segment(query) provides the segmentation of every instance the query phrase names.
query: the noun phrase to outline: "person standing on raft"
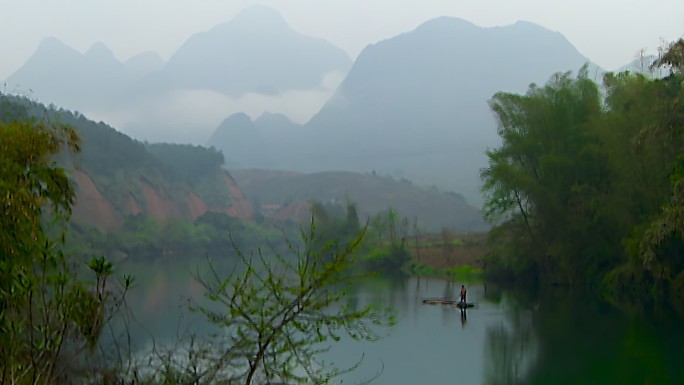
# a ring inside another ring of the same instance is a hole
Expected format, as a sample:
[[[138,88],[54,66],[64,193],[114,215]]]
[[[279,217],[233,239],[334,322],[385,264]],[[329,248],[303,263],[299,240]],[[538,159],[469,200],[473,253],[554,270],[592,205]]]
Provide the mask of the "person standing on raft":
[[[467,303],[466,302],[466,297],[467,291],[464,285],[461,286],[460,295],[460,302],[463,304]]]

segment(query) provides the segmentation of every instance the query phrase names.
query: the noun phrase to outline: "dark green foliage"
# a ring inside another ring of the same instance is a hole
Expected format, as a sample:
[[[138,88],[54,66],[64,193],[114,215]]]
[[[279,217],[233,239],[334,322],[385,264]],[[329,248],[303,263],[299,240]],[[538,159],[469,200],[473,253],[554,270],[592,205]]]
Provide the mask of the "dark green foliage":
[[[103,175],[110,176],[119,170],[132,170],[144,165],[153,166],[158,162],[146,152],[142,143],[133,140],[124,134],[119,132],[102,122],[96,123],[87,119],[82,115],[77,116],[65,111],[60,111],[57,116],[60,120],[74,125],[81,136],[84,144],[84,151],[76,161],[85,172],[94,176]]]
[[[95,283],[82,282],[76,277],[85,272],[73,267],[62,251],[63,229],[60,225],[69,217],[74,198],[74,189],[64,169],[56,165],[55,158],[63,150],[77,152],[80,147],[79,137],[71,126],[54,125],[25,118],[22,113],[17,113],[6,121],[0,121],[0,184],[2,212],[0,216],[0,383],[42,384],[76,381],[76,367],[81,364],[88,351],[96,345],[112,311],[119,307],[121,298],[114,299],[106,282],[111,273],[111,265],[103,258],[93,259],[89,266],[96,276]]]
[[[366,240],[360,249],[360,257],[354,267],[355,271],[371,272],[389,274],[403,274],[403,267],[412,258],[406,247],[408,233],[408,220],[404,218],[400,219],[395,210],[389,210],[386,212],[380,213],[370,220],[366,226],[368,233]],[[346,207],[336,204],[324,204],[320,202],[313,202],[311,210],[317,224],[317,232],[323,242],[331,242],[339,244],[347,243],[356,237],[361,228],[355,204],[347,202]]]
[[[407,218],[401,218],[396,211],[392,209],[388,209],[387,211],[379,213],[369,221],[369,240],[366,245],[366,252],[363,257],[364,267],[367,271],[376,272],[381,272],[387,274],[407,274],[407,264],[411,261],[412,257],[407,248],[407,244],[409,236],[409,222]]]
[[[405,274],[404,267],[413,258],[404,245],[395,243],[389,245],[372,248],[363,256],[364,268],[365,269],[372,272],[380,272],[384,274]]]
[[[655,65],[667,65],[672,73],[661,80],[627,73],[609,74],[604,78],[605,96],[603,100],[595,83],[588,79],[583,70],[575,80],[567,74],[556,75],[542,88],[532,85],[526,95],[497,93],[490,103],[500,122],[501,147],[488,152],[490,163],[481,173],[486,197],[485,213],[498,226],[490,233],[494,251],[489,260],[491,270],[515,275],[523,272],[544,282],[594,287],[603,281],[605,294],[619,302],[635,296],[666,299],[670,283],[674,284],[670,294],[676,298],[678,277],[684,266],[684,190],[682,164],[684,145],[684,86],[678,52],[684,44],[680,41],[670,46]]]
[[[352,203],[347,203],[345,211],[341,205],[326,205],[316,201],[311,204],[311,212],[317,223],[317,231],[321,240],[336,242],[342,244],[348,242],[358,234],[360,230],[359,218],[357,213],[356,206]]]
[[[15,99],[0,93],[0,121],[5,123],[15,121],[25,120],[29,117],[29,113],[28,106],[24,103],[18,103]]]
[[[589,248],[595,247],[597,243],[612,242],[606,239],[603,208],[607,200],[602,192],[609,188],[606,184],[610,182],[604,154],[600,149],[592,124],[601,114],[599,91],[595,84],[587,78],[586,72],[581,72],[577,79],[572,79],[569,73],[556,75],[543,89],[533,85],[525,96],[498,93],[490,103],[501,124],[499,133],[503,139],[503,146],[488,152],[490,167],[482,171],[486,195],[485,212],[492,221],[502,217],[509,224],[517,223],[525,229],[529,238],[528,252],[546,277],[565,282],[585,278],[588,271],[578,269],[584,264],[578,260],[592,255]]]
[[[180,219],[173,219],[161,224],[152,218],[141,215],[132,215],[127,217],[121,231],[104,233],[92,227],[71,223],[71,230],[67,237],[67,245],[73,254],[79,256],[90,255],[94,253],[105,253],[112,256],[129,257],[139,260],[151,260],[162,257],[176,256],[182,258],[205,257],[203,256],[221,257],[230,252],[232,245],[247,249],[256,248],[267,239],[276,239],[281,233],[277,230],[264,227],[217,212],[207,212],[193,222]]]
[[[170,176],[177,179],[194,182],[208,175],[214,175],[216,171],[220,169],[224,162],[223,154],[212,147],[208,149],[200,146],[177,144],[158,143],[156,144],[147,144],[146,148],[149,152],[165,165],[165,168]]]

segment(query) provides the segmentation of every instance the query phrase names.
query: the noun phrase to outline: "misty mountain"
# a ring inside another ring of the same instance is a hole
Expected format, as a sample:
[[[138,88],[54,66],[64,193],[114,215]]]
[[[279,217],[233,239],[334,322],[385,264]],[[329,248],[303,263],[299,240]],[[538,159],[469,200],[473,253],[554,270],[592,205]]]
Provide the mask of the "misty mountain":
[[[485,150],[499,144],[494,118],[486,102],[498,91],[525,92],[532,81],[543,85],[554,72],[577,70],[588,61],[560,34],[527,22],[521,22],[505,27],[483,28],[457,18],[442,17],[427,22],[412,31],[366,47],[359,56],[347,76],[327,103],[307,124],[293,147],[271,166],[275,168],[310,172],[326,170],[346,170],[387,174],[461,193],[472,203],[480,205],[478,170],[486,165]],[[595,66],[591,70],[600,77]]]
[[[162,58],[155,52],[151,51],[147,51],[129,58],[129,59],[123,63],[127,70],[129,75],[133,81],[138,81],[150,74],[162,70],[165,64]]]
[[[293,122],[283,114],[264,112],[254,121],[254,125],[258,128],[259,132],[265,137],[269,138],[273,138],[278,141],[285,140],[292,135],[297,133],[297,130],[302,130],[302,125]]]
[[[262,6],[252,6],[244,10],[228,23],[218,25],[208,31],[192,35],[170,58],[160,75],[167,87],[186,89],[204,89],[235,97],[250,93],[270,95],[292,90],[316,88],[330,72],[346,73],[353,62],[345,52],[324,40],[305,36],[294,31],[276,10]]]
[[[13,92],[35,98],[43,102],[58,104],[67,108],[85,110],[113,103],[122,96],[125,89],[130,83],[130,78],[125,66],[117,60],[110,50],[103,43],[96,43],[83,54],[67,46],[54,37],[43,39],[36,51],[20,69],[7,79],[7,84]]]
[[[230,21],[191,36],[165,63],[155,52],[146,52],[128,59],[124,64],[118,60],[104,44],[98,43],[82,54],[54,38],[46,38],[27,62],[6,80],[8,91],[33,97],[41,102],[80,111],[119,127],[139,140],[204,143],[219,122],[229,113],[244,111],[256,116],[267,110],[309,117],[318,111],[350,68],[352,62],[345,52],[324,40],[305,36],[292,30],[278,12],[263,6],[254,6],[246,9]]]
[[[230,169],[257,168],[270,168],[286,155],[301,131],[302,126],[293,122],[282,114],[264,113],[254,121],[244,113],[238,113],[225,118],[208,141],[208,146],[212,146],[223,152],[226,162],[226,167]]]
[[[250,157],[255,152],[251,149],[260,148],[262,140],[255,126],[250,117],[243,113],[238,113],[230,116],[221,123],[210,139],[210,142],[221,143],[222,147],[216,147],[223,152],[226,159],[226,166],[230,168],[242,168],[242,163],[258,164],[260,159]]]

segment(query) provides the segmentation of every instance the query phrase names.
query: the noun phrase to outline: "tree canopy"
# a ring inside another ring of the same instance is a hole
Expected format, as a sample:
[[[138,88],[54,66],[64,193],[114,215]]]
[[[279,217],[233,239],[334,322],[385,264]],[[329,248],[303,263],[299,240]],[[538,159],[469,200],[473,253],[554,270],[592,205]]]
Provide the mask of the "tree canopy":
[[[74,189],[65,170],[57,165],[55,158],[63,150],[77,152],[80,147],[79,137],[72,127],[27,119],[20,112],[0,121],[0,186],[2,211],[0,215],[0,383],[42,383],[49,384],[72,380],[75,367],[82,362],[83,354],[94,347],[108,319],[110,296],[105,290],[107,278],[111,272],[111,264],[103,258],[93,259],[89,266],[96,274],[96,280],[90,284],[75,278],[78,274],[62,252],[63,234],[59,230],[69,215],[74,199]]]
[[[607,74],[601,87],[588,78],[585,67],[574,78],[570,73],[556,74],[542,87],[532,84],[526,94],[496,93],[489,103],[498,120],[502,146],[487,152],[489,166],[481,170],[485,198],[484,213],[496,226],[491,233],[495,252],[490,257],[492,270],[525,273],[544,282],[589,286],[605,284],[605,288],[615,294],[630,286],[651,288],[651,293],[667,293],[666,288],[683,287],[684,276],[682,204],[684,200],[681,189],[684,142],[684,81],[680,59],[683,44],[681,40],[669,47],[654,65],[670,67],[670,74],[663,78],[649,78],[644,75],[627,73]]]

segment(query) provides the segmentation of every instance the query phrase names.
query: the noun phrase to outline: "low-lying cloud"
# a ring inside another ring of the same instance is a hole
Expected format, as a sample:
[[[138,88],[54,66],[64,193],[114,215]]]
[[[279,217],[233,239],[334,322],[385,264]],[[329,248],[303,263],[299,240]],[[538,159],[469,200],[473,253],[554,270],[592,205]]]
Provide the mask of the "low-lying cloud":
[[[321,109],[330,98],[345,75],[339,72],[330,72],[322,80],[318,87],[306,90],[293,90],[275,95],[267,95],[256,93],[247,93],[237,98],[233,98],[211,90],[175,90],[159,96],[138,101],[134,104],[114,111],[83,111],[87,116],[95,120],[101,120],[136,139],[151,142],[162,142],[187,143],[204,145],[219,124],[227,117],[236,113],[242,112],[255,119],[265,112],[283,114],[296,123],[304,124]]]

